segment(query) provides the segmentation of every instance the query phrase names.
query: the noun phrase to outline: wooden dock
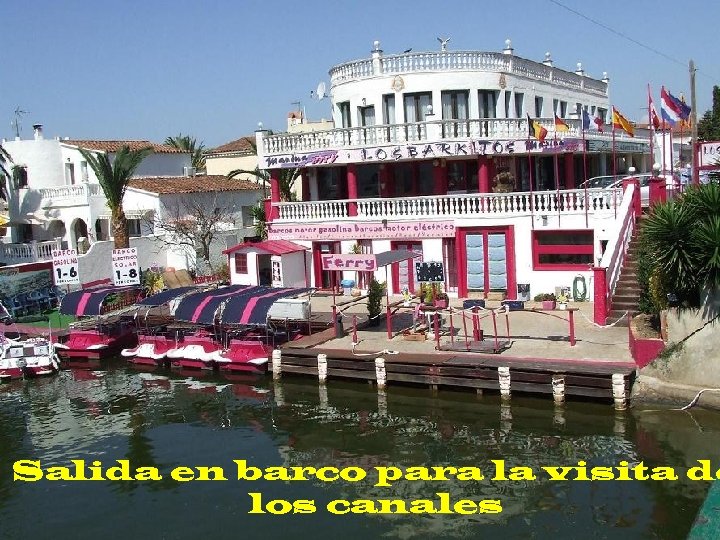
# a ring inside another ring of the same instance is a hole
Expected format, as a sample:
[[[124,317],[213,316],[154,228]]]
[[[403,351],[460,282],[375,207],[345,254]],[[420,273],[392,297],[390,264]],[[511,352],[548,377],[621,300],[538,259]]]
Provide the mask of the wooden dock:
[[[322,385],[330,378],[364,380],[377,383],[379,389],[391,384],[427,385],[434,390],[441,388],[472,389],[479,393],[486,390],[499,392],[506,399],[514,392],[552,395],[555,403],[562,403],[566,396],[612,400],[618,410],[626,408],[630,390],[635,374],[635,366],[626,362],[617,362],[582,360],[558,360],[534,359],[438,351],[429,354],[388,351],[374,353],[317,347],[310,348],[287,347],[275,353],[270,367],[276,380],[286,373],[316,377]]]

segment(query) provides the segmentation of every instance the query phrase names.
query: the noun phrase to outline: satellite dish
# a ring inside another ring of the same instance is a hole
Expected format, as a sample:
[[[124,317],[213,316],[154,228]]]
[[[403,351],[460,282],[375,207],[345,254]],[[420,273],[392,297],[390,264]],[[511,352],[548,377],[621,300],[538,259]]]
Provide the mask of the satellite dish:
[[[318,85],[317,87],[316,94],[318,100],[321,100],[326,97],[326,86],[325,84],[322,80]]]

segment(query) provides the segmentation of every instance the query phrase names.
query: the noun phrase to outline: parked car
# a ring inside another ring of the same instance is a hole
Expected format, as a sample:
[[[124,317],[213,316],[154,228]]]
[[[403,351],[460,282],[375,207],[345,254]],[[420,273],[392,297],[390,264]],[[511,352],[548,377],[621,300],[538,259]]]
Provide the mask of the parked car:
[[[624,175],[605,175],[601,176],[593,177],[582,183],[579,187],[580,189],[589,188],[587,189],[598,188],[606,188],[612,185],[617,183],[617,181],[625,177]]]
[[[645,207],[649,206],[650,197],[649,193],[650,189],[650,181],[653,176],[651,173],[642,173],[629,176],[625,176],[610,187],[621,187],[624,179],[633,177],[639,179],[640,191],[641,206]],[[673,175],[669,174],[660,174],[659,177],[665,178],[666,186],[666,192],[668,197],[672,197],[681,192],[681,185],[679,176],[677,174]]]

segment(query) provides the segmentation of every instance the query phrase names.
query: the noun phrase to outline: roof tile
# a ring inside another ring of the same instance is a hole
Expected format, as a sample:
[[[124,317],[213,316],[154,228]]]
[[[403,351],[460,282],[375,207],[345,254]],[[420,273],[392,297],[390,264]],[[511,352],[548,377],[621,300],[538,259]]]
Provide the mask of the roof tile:
[[[125,141],[121,140],[62,140],[60,143],[79,147],[90,150],[102,151],[112,153],[118,152],[123,146],[127,146],[132,150],[139,150],[147,147],[151,147],[155,153],[189,153],[175,148],[169,145],[154,143],[150,141],[138,140],[129,140]]]
[[[191,177],[140,177],[131,179],[128,187],[158,194],[178,194],[208,192],[216,192],[250,190],[262,190],[262,185],[247,180],[237,179],[230,179],[223,175],[199,175]]]

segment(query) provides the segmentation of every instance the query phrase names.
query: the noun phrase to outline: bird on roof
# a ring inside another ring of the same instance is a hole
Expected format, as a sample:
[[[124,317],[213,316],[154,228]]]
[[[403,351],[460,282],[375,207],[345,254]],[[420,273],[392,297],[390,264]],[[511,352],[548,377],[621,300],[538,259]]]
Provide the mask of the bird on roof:
[[[450,38],[445,38],[437,37],[437,39],[441,44],[441,51],[443,52],[447,51],[447,44],[450,40]]]
[[[410,53],[412,50],[412,48],[409,48],[403,51],[404,55],[406,53]]]

